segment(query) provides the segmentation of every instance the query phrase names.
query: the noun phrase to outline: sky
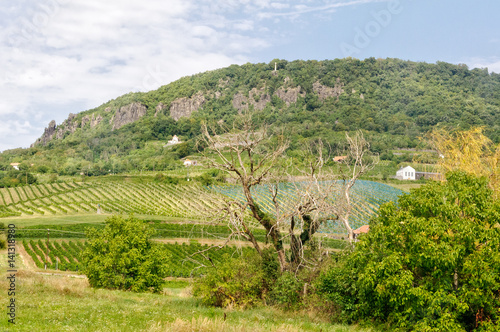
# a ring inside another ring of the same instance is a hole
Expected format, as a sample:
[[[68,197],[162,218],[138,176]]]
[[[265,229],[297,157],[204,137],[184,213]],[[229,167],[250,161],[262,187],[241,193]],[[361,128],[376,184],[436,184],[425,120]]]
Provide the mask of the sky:
[[[500,0],[254,0],[106,0],[1,0],[0,6],[0,151],[20,147],[27,147],[43,134],[44,129],[52,119],[59,125],[71,113],[78,113],[98,106],[127,92],[150,91],[185,76],[236,64],[268,62],[276,58],[289,60],[321,60],[349,57],[359,58],[394,58],[431,63],[441,61],[466,64],[471,68],[488,68],[490,72],[500,73]]]

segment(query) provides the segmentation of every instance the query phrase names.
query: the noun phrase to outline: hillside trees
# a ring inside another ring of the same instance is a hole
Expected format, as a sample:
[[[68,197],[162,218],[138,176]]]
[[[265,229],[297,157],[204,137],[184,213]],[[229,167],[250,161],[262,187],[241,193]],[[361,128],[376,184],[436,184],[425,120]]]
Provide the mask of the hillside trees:
[[[303,253],[304,245],[309,242],[321,225],[329,219],[340,219],[346,227],[352,241],[352,230],[349,225],[350,203],[350,191],[357,179],[373,166],[373,160],[367,160],[367,151],[369,146],[359,131],[354,138],[348,136],[349,156],[341,170],[341,181],[333,181],[337,177],[324,171],[324,164],[328,157],[320,140],[303,150],[302,165],[294,165],[292,160],[288,160],[283,156],[289,144],[287,137],[282,133],[273,136],[266,125],[256,128],[250,115],[245,114],[238,118],[231,128],[227,128],[221,123],[218,128],[202,126],[206,165],[226,172],[241,186],[245,201],[227,200],[226,205],[220,212],[219,216],[226,221],[233,232],[230,237],[239,236],[251,242],[258,253],[262,254],[262,248],[255,238],[252,228],[256,226],[264,227],[279,260],[281,271],[299,267],[304,264]],[[280,182],[294,182],[290,168],[295,168],[295,174],[300,174],[302,182],[293,184],[297,187],[295,198],[286,204],[279,200]],[[274,207],[274,213],[265,213],[256,200],[253,188],[264,184],[271,194]],[[291,253],[287,256],[283,242],[286,237],[290,237]],[[251,217],[246,217],[249,210]],[[293,207],[288,209],[285,205]]]
[[[230,124],[238,112],[233,105],[235,95],[239,93],[248,96],[251,87],[262,88],[272,99],[263,110],[265,122],[272,127],[294,126],[291,150],[296,137],[321,138],[326,142],[332,142],[338,132],[364,129],[366,135],[391,138],[384,149],[415,147],[418,137],[438,125],[449,125],[468,129],[472,123],[485,126],[484,134],[496,143],[500,142],[500,82],[499,75],[478,69],[469,70],[463,65],[417,63],[395,59],[378,59],[370,58],[362,61],[354,59],[337,59],[330,61],[292,61],[274,60],[267,64],[248,64],[241,66],[234,65],[230,67],[186,77],[150,92],[127,94],[91,110],[79,113],[75,119],[76,131],[59,139],[54,138],[45,146],[40,145],[29,149],[14,149],[0,154],[0,168],[7,170],[9,163],[26,161],[35,165],[45,164],[63,176],[61,165],[105,161],[112,156],[122,164],[151,141],[169,139],[173,134],[183,136],[183,141],[188,141],[200,134],[200,121],[215,121],[223,120]],[[140,102],[148,108],[147,114],[137,121],[112,131],[110,121],[115,111],[133,102]],[[199,92],[203,93],[206,102],[197,111],[176,121],[170,117],[168,107],[178,98],[187,98]],[[344,92],[337,98],[322,98],[313,86],[317,81],[326,88],[334,88],[338,78],[343,85]],[[289,104],[272,93],[282,89],[288,93],[300,86],[299,94]],[[104,119],[94,128],[88,124],[81,127],[83,116],[95,116]],[[165,108],[157,113],[155,109],[161,102]],[[176,158],[176,152],[168,150],[172,158]],[[274,73],[274,62],[278,62],[278,70]],[[155,158],[146,154],[143,159]]]
[[[390,202],[381,208],[378,217],[371,222],[369,233],[363,236],[352,251],[340,255],[332,266],[322,277],[318,287],[321,293],[339,307],[340,319],[348,321],[373,321],[404,329],[423,331],[459,331],[466,330],[497,331],[500,323],[500,223],[500,206],[484,177],[478,178],[463,172],[447,174],[447,182],[432,182],[399,199],[398,206]]]
[[[103,288],[129,290],[137,292],[148,291],[159,292],[168,271],[168,258],[164,248],[158,244],[154,244],[150,239],[155,232],[148,225],[132,217],[125,219],[116,215],[107,219],[105,228],[101,230],[93,228],[87,229],[88,244],[82,254],[84,268],[84,272],[88,278],[90,286],[96,288]]]

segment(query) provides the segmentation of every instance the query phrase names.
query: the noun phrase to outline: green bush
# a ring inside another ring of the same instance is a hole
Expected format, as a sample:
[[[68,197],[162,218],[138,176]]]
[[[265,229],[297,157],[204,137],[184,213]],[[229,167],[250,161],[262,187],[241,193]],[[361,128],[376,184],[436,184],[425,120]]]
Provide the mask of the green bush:
[[[270,294],[270,302],[284,308],[289,309],[293,309],[298,307],[301,303],[302,297],[303,283],[299,281],[293,273],[289,272],[285,272],[278,278],[273,286],[272,290]]]
[[[340,255],[331,268],[321,276],[317,288],[327,299],[338,306],[340,319],[348,322],[369,321],[389,325],[393,328],[408,329],[423,331],[459,331],[468,330],[491,331],[500,329],[500,202],[494,198],[485,178],[478,179],[460,172],[447,175],[447,182],[432,182],[399,199],[398,206],[390,202],[381,208],[378,217],[370,224],[370,232],[362,237],[353,250]]]
[[[97,288],[103,288],[129,290],[138,292],[145,291],[159,292],[162,288],[163,280],[166,276],[168,271],[168,256],[163,245],[153,243],[150,239],[154,232],[148,225],[141,221],[131,217],[125,220],[121,217],[114,216],[107,219],[105,229],[99,230],[90,227],[87,231],[88,241],[82,256],[84,272],[87,276],[91,286]]]
[[[3,223],[0,223],[0,249],[6,249],[7,247],[7,243],[6,236],[3,234],[6,234],[6,231],[3,230],[7,228],[6,227]]]
[[[209,270],[207,274],[195,282],[193,290],[195,296],[199,296],[205,304],[218,307],[239,306],[243,307],[255,305],[261,303],[264,293],[264,279],[265,275],[262,268],[260,256],[253,252],[235,257],[230,257],[227,253],[223,259],[223,263]]]

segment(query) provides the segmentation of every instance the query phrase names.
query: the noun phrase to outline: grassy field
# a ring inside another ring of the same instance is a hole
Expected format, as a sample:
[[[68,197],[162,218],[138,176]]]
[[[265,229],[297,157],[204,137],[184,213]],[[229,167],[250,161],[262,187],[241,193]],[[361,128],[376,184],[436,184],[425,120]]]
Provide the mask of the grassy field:
[[[406,181],[406,183],[385,183],[388,185],[401,190],[408,193],[412,190],[410,189],[416,189],[421,187],[424,183],[417,183],[409,181]]]
[[[332,325],[323,317],[313,312],[284,312],[275,308],[263,307],[242,310],[237,309],[227,310],[202,306],[199,301],[191,296],[188,281],[167,281],[162,294],[133,293],[120,291],[90,289],[86,278],[63,275],[45,275],[29,270],[23,263],[23,258],[17,256],[16,261],[20,267],[16,277],[16,325],[9,324],[5,313],[0,317],[0,331],[219,331],[369,331],[369,330],[351,326]],[[0,288],[3,311],[6,312],[8,283],[6,278],[0,278]],[[0,251],[0,272],[3,277],[6,273],[6,251]]]

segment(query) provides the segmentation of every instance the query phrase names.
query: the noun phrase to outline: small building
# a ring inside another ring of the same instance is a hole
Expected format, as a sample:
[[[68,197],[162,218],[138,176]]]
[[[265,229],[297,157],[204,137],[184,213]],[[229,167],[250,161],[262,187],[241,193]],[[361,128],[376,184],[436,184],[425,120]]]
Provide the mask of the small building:
[[[184,166],[197,166],[198,164],[196,160],[185,159],[184,162]]]
[[[171,141],[170,139],[165,146],[164,144],[164,147],[175,145],[181,143],[182,143],[179,139],[177,135],[174,135]]]
[[[12,166],[14,169],[19,170],[19,167],[20,163],[11,163],[10,166]]]
[[[357,242],[359,235],[368,233],[369,231],[369,225],[364,225],[353,231],[354,238]]]
[[[344,161],[349,157],[347,156],[337,156],[333,158],[333,161],[336,162],[340,162]]]
[[[179,139],[178,139],[177,135],[174,135],[172,139],[173,140],[168,141],[168,143],[173,144],[177,144],[179,143]]]
[[[396,172],[396,174],[395,178],[401,180],[415,180],[416,178],[416,172],[414,168],[410,166],[405,166],[407,167],[402,168]]]

